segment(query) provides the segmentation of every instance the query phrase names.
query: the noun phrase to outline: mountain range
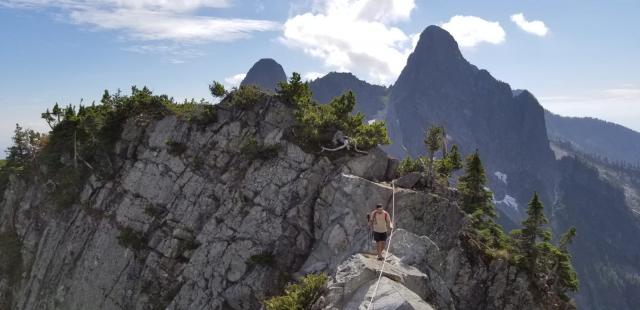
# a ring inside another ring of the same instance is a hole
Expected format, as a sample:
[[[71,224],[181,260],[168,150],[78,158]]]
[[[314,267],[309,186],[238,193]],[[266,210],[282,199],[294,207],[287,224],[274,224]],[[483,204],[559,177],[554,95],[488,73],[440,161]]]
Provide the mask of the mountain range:
[[[486,70],[478,68],[465,60],[454,38],[446,31],[436,26],[429,26],[422,33],[415,49],[397,80],[390,88],[369,84],[348,73],[333,73],[309,82],[315,98],[321,103],[352,89],[357,99],[356,110],[365,114],[368,119],[380,119],[386,121],[392,142],[384,151],[397,158],[426,154],[423,140],[426,129],[435,125],[443,126],[447,134],[447,144],[457,144],[465,155],[478,149],[487,169],[490,189],[494,192],[494,201],[501,215],[499,222],[508,230],[517,226],[526,214],[528,201],[534,192],[538,192],[546,206],[554,231],[563,231],[572,226],[577,227],[578,237],[571,248],[582,285],[575,298],[580,309],[633,309],[639,304],[640,278],[640,222],[634,214],[634,202],[621,182],[611,182],[611,174],[607,176],[593,164],[550,144],[559,141],[567,142],[580,151],[622,161],[637,162],[637,150],[640,134],[621,126],[593,119],[581,119],[560,117],[544,110],[533,94],[526,90],[513,90],[507,83],[497,80]]]

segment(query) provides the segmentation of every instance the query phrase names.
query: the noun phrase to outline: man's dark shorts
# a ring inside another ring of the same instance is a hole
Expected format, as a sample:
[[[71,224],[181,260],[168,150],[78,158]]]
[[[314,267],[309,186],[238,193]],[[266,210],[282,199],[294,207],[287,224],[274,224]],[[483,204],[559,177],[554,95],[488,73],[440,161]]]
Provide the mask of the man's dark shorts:
[[[381,233],[377,232],[373,232],[373,236],[375,241],[378,242],[382,241],[386,241],[387,237],[387,233],[385,232]]]

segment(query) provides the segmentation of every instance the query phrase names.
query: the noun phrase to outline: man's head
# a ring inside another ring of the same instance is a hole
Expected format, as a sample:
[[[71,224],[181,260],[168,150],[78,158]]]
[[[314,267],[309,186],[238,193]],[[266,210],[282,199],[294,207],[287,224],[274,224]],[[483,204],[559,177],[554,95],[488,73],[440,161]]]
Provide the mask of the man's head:
[[[382,210],[383,206],[381,204],[377,204],[376,206],[376,210]]]

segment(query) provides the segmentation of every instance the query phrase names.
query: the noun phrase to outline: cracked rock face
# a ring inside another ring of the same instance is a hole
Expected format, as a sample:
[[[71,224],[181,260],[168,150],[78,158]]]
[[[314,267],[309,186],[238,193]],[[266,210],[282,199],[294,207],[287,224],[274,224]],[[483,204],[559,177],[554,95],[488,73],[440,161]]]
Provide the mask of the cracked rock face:
[[[76,203],[61,213],[55,213],[45,196],[45,180],[36,180],[28,184],[13,177],[0,205],[0,229],[15,228],[22,242],[23,272],[21,279],[12,285],[5,279],[0,279],[0,292],[12,292],[12,309],[259,309],[263,299],[281,293],[287,281],[308,273],[326,272],[330,277],[329,292],[323,299],[326,309],[365,309],[371,296],[379,262],[364,254],[372,246],[365,218],[376,204],[381,203],[391,211],[393,192],[389,182],[389,172],[395,164],[376,148],[367,155],[350,155],[331,161],[326,157],[307,153],[284,137],[293,122],[293,112],[270,96],[265,101],[248,110],[218,109],[218,121],[203,129],[173,116],[140,126],[133,120],[128,121],[116,148],[118,173],[107,181],[91,176]],[[460,242],[460,233],[467,223],[451,192],[427,193],[395,188],[397,230],[391,250],[393,254],[375,297],[376,309],[491,309],[536,308],[534,300],[527,288],[526,276],[502,261],[486,263]],[[270,158],[255,158],[240,151],[250,138],[262,145],[279,145],[277,154]],[[170,154],[167,141],[185,144],[187,150],[180,155]]]

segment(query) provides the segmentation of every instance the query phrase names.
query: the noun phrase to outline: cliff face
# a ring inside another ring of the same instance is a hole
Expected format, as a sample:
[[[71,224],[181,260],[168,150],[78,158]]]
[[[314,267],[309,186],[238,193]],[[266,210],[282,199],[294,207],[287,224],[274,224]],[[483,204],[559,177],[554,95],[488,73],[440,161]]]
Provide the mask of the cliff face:
[[[63,211],[56,210],[46,198],[47,182],[36,177],[26,180],[13,177],[0,203],[0,232],[15,231],[22,259],[16,267],[21,271],[15,279],[0,278],[2,306],[15,309],[258,309],[263,298],[280,293],[286,281],[307,273],[324,272],[330,276],[329,290],[317,306],[327,309],[354,309],[368,303],[379,263],[363,252],[371,246],[364,215],[378,202],[391,207],[392,190],[388,182],[390,160],[378,148],[362,156],[345,155],[333,160],[319,154],[306,153],[289,138],[288,129],[294,122],[292,111],[270,96],[249,110],[217,107],[218,120],[204,129],[172,116],[144,123],[138,118],[128,120],[116,148],[118,173],[107,181],[92,176],[75,202]],[[455,193],[445,189],[429,193],[399,188],[395,194],[397,227],[389,268],[378,292],[376,309],[498,309],[538,309],[565,305],[532,289],[525,274],[504,261],[489,259],[464,240],[467,218],[457,205]],[[278,145],[276,153],[264,157],[247,150],[248,140],[263,145]],[[167,146],[167,141],[184,145],[186,150],[178,155]]]

